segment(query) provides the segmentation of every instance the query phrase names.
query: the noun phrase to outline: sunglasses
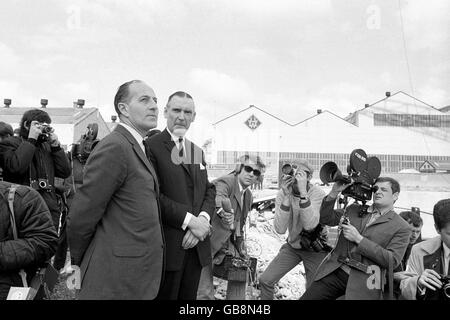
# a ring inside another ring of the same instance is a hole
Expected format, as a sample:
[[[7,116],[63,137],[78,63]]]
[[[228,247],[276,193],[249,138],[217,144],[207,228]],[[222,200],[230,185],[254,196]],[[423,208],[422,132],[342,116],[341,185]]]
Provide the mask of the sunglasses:
[[[248,173],[254,172],[252,173],[257,177],[259,177],[261,175],[261,171],[257,169],[254,169],[250,166],[245,165],[244,168],[244,170]]]

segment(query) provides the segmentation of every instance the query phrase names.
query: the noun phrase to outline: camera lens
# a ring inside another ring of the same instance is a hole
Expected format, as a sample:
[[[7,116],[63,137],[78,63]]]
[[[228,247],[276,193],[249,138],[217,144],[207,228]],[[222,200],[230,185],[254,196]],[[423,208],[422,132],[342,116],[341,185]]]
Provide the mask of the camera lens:
[[[445,296],[449,299],[450,299],[450,283],[448,283],[442,287],[444,288],[442,289]]]

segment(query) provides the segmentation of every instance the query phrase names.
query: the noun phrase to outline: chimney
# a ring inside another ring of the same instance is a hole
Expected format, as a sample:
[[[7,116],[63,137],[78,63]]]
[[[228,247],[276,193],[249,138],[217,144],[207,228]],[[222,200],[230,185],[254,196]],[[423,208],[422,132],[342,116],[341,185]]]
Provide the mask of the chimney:
[[[368,108],[369,106],[369,104],[365,104],[365,108]]]
[[[115,123],[117,119],[117,116],[116,115],[112,115],[111,118],[112,122]]]
[[[391,96],[391,92],[387,92],[389,91],[385,92],[386,97],[390,97]]]
[[[322,109],[317,109],[317,114],[321,114],[322,113]]]
[[[42,108],[46,108],[46,107],[48,104],[48,100],[46,99],[42,99],[40,100],[41,106]]]
[[[4,106],[5,108],[9,108],[11,104],[12,100],[10,99],[4,99]]]
[[[85,100],[83,99],[79,99],[78,98],[77,103],[78,108],[83,108],[83,107],[85,104]]]

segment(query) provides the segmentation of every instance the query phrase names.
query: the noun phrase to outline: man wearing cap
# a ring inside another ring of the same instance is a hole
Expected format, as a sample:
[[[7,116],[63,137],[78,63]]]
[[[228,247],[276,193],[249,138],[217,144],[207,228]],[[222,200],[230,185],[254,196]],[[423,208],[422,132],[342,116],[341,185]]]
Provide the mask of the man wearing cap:
[[[410,258],[409,258],[406,270],[409,277],[402,280],[400,287],[403,297],[409,300],[447,300],[448,302],[449,297],[445,295],[443,288],[444,282],[444,277],[450,278],[450,199],[443,199],[436,203],[433,210],[433,215],[436,229],[438,236],[419,243],[413,246]],[[445,291],[450,293],[450,287]]]
[[[276,197],[274,226],[277,233],[282,234],[289,230],[287,241],[281,248],[278,254],[269,265],[260,277],[259,282],[261,293],[261,300],[272,300],[274,293],[274,286],[281,278],[298,264],[303,261],[306,274],[306,280],[307,286],[311,282],[315,271],[321,260],[326,256],[326,251],[316,246],[311,246],[311,235],[317,232],[320,234],[316,241],[323,240],[319,243],[325,244],[326,240],[326,232],[320,232],[319,218],[320,218],[319,210],[325,194],[319,187],[310,183],[313,173],[313,167],[305,160],[298,160],[290,166],[283,166],[283,168],[289,168],[283,174],[281,182],[281,187]]]
[[[244,242],[244,228],[249,211],[253,202],[253,198],[250,187],[256,183],[261,175],[264,165],[259,158],[253,158],[248,155],[244,155],[238,159],[238,163],[236,169],[229,174],[221,177],[212,182],[216,188],[216,198],[215,196],[216,209],[215,213],[211,219],[212,228],[214,231],[211,236],[211,246],[213,261],[202,269],[197,298],[199,300],[214,300],[213,273],[214,265],[222,264],[226,255],[237,257],[246,257]]]

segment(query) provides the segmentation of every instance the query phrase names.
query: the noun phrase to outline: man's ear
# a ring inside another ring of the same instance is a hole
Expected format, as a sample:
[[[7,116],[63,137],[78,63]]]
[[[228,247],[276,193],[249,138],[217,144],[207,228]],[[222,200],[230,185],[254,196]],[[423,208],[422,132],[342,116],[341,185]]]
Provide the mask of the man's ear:
[[[119,103],[118,104],[118,108],[120,112],[120,114],[125,116],[126,117],[130,116],[129,115],[129,109],[128,111],[129,106],[125,103],[121,102]]]
[[[194,122],[196,116],[196,112],[194,110],[192,120],[191,122]]]
[[[164,117],[165,118],[167,119],[168,108],[166,105],[164,108],[164,113],[163,111]]]
[[[393,195],[394,202],[398,200],[399,192],[395,192]]]

